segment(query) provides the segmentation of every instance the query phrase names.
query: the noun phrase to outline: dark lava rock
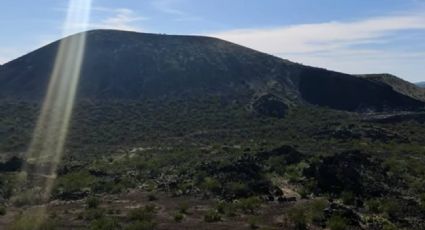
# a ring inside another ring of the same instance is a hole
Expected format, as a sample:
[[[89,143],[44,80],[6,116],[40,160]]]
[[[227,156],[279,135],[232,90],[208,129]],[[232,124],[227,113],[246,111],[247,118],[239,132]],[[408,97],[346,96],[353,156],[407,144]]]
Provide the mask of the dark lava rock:
[[[360,151],[348,151],[324,158],[319,162],[314,164],[309,168],[304,171],[305,176],[314,178],[317,182],[317,189],[323,192],[333,194],[339,194],[345,191],[351,192],[357,196],[368,197],[380,197],[389,193],[394,189],[400,186],[397,179],[391,178],[387,175],[387,169],[382,167],[382,162],[378,159],[372,158],[371,156]]]
[[[19,158],[20,157],[13,156],[12,158],[7,161],[3,163],[0,163],[0,172],[8,172],[17,171],[21,169],[24,162],[25,161]]]
[[[361,218],[357,213],[350,208],[344,206],[339,204],[333,203],[332,203],[324,210],[325,218],[328,219],[332,217],[330,216],[339,216],[345,219],[347,224],[351,226],[359,227],[362,223]]]
[[[259,195],[270,194],[273,189],[271,181],[266,177],[262,167],[259,163],[257,158],[250,156],[243,156],[231,162],[226,162],[216,161],[203,163],[198,169],[198,170],[202,171],[207,175],[221,182],[221,190],[214,192],[225,199],[231,200],[240,197],[247,197],[255,195]],[[236,184],[244,184],[244,189],[238,189],[236,190],[232,188],[232,184]]]
[[[302,153],[298,151],[294,148],[290,146],[285,145],[278,148],[274,149],[273,150],[259,153],[257,156],[260,160],[266,160],[272,157],[278,156],[282,156],[284,157],[287,164],[293,164],[301,162],[306,156]]]
[[[274,95],[270,94],[266,94],[257,99],[253,104],[253,110],[257,113],[264,116],[280,118],[284,118],[288,110],[288,106],[279,98]]]
[[[58,193],[54,195],[54,199],[55,198],[62,200],[68,201],[73,200],[79,200],[84,198],[88,196],[89,195],[89,191],[83,191],[79,190],[81,191],[63,192],[58,192]]]

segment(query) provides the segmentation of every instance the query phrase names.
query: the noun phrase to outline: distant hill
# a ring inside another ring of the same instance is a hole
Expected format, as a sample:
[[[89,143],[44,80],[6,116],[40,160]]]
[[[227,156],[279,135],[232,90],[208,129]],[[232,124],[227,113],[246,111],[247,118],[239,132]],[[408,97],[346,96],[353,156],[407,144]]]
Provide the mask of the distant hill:
[[[167,98],[178,98],[217,97],[235,100],[249,107],[264,96],[280,103],[284,108],[305,104],[311,104],[349,111],[395,109],[405,110],[418,108],[424,105],[417,96],[413,98],[379,82],[372,81],[345,74],[297,64],[263,53],[215,38],[196,36],[176,36],[105,30],[87,31],[87,43],[78,91],[78,99],[101,100],[137,100]],[[6,64],[0,70],[0,99],[26,100],[37,101],[43,98],[60,40],[57,41]],[[72,35],[64,39],[73,39]]]
[[[393,75],[389,74],[369,74],[365,75],[359,75],[375,82],[380,82],[386,84],[390,86],[396,91],[407,96],[423,101],[425,101],[425,89],[423,89],[412,83],[406,81]]]
[[[425,88],[425,82],[419,82],[414,84],[416,84],[416,85],[422,88]]]

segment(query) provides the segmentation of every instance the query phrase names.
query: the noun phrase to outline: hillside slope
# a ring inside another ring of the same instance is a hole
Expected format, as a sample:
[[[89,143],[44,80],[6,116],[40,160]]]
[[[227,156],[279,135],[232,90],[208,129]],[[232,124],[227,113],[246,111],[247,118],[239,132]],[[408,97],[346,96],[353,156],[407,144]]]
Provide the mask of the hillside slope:
[[[416,83],[414,84],[420,87],[425,88],[425,82],[417,82],[419,83]]]
[[[423,101],[425,101],[425,89],[420,88],[416,85],[406,81],[395,76],[390,74],[368,74],[366,75],[361,75],[361,76],[373,81],[377,82],[381,82],[390,86],[396,91],[407,96]]]
[[[370,110],[395,109],[413,109],[422,107],[424,103],[396,92],[391,87],[349,75],[301,65],[218,39],[208,37],[190,36],[175,36],[104,30],[87,31],[87,43],[78,91],[78,99],[105,100],[130,100],[153,99],[162,97],[177,98],[216,96],[240,101],[247,106],[263,95],[272,96],[287,106],[309,103],[336,109],[353,111],[366,109]],[[60,41],[48,45],[4,65],[0,71],[0,98],[7,99],[42,100]],[[73,39],[72,35],[64,39]]]

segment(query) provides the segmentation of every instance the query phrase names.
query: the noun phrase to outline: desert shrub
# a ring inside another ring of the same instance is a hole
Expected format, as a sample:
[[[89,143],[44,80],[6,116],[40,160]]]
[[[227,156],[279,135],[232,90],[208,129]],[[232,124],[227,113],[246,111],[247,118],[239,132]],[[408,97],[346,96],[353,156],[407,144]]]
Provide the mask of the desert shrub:
[[[221,221],[221,216],[216,210],[212,209],[208,211],[204,216],[204,221],[207,222],[216,222]]]
[[[115,212],[115,210],[113,209],[109,209],[105,212],[109,215],[113,215]]]
[[[238,181],[236,182],[230,182],[225,185],[225,187],[226,193],[231,194],[235,197],[246,197],[250,192],[249,186],[245,183]]]
[[[0,177],[0,196],[6,199],[10,198],[13,194],[15,189],[21,187],[22,183],[22,182],[19,181],[20,175],[21,173],[16,175],[12,174],[1,174]]]
[[[82,217],[86,220],[94,220],[103,218],[105,214],[105,211],[102,209],[95,209],[91,208],[93,209],[86,209],[83,214],[82,212]]]
[[[120,226],[116,219],[112,218],[103,217],[103,218],[93,220],[90,224],[89,230],[113,230],[120,229]]]
[[[221,188],[221,185],[219,181],[211,177],[206,177],[201,185],[201,189],[202,188],[209,191],[214,192],[219,192]]]
[[[26,212],[22,214],[19,215],[11,224],[8,229],[13,230],[52,230],[56,229],[57,225],[57,221],[47,218],[45,214],[39,210],[31,210],[31,212]]]
[[[130,211],[128,215],[128,218],[133,221],[140,221],[144,222],[148,221],[152,221],[156,213],[155,206],[151,205],[148,205],[142,208],[137,208]]]
[[[176,222],[182,222],[183,218],[184,220],[184,215],[182,213],[178,212],[176,214],[175,212],[174,219]]]
[[[218,202],[216,206],[216,210],[221,214],[223,214],[229,217],[231,217],[236,216],[237,210],[237,205],[235,205],[235,204],[222,201],[223,202]]]
[[[324,209],[327,207],[328,203],[325,199],[316,199],[309,203],[307,207],[308,209],[307,214],[308,212],[308,219],[312,222],[320,222],[325,219],[324,213]]]
[[[179,214],[180,213],[185,214],[189,214],[188,209],[189,209],[189,205],[187,203],[183,202],[184,203],[180,203],[178,207]]]
[[[397,226],[396,226],[387,219],[384,218],[384,217],[376,215],[371,215],[373,216],[368,216],[366,219],[366,221],[368,229],[375,229],[390,230],[394,230],[398,229]]]
[[[333,215],[327,222],[327,226],[332,230],[343,230],[347,229],[348,226],[345,219],[342,217],[338,215]]]
[[[145,184],[145,190],[149,192],[151,192],[155,190],[156,185],[155,183],[151,181],[147,181]]]
[[[89,209],[95,209],[99,206],[100,202],[99,199],[93,196],[86,199],[86,207]]]
[[[259,228],[258,223],[258,218],[254,216],[251,216],[248,220],[248,222],[250,229],[257,229]]]
[[[95,193],[104,193],[117,194],[123,191],[127,188],[130,188],[134,186],[124,184],[122,181],[117,182],[115,181],[111,181],[97,180],[92,187],[92,191]]]
[[[355,202],[355,196],[352,192],[348,191],[345,191],[341,193],[341,198],[344,204],[349,205],[353,205]]]
[[[155,223],[151,221],[143,221],[139,220],[135,222],[130,224],[126,227],[125,226],[125,230],[154,230],[156,227],[156,223]]]
[[[401,175],[405,174],[406,168],[406,162],[403,160],[399,160],[394,156],[386,159],[383,164],[389,169],[389,172],[395,175]]]
[[[151,193],[149,194],[148,195],[148,200],[150,201],[154,201],[159,199],[154,195],[156,194]]]
[[[17,207],[20,207],[28,205],[33,205],[40,204],[44,202],[46,198],[40,187],[34,187],[36,188],[29,189],[21,192],[14,196],[10,198],[11,203]]]
[[[275,172],[280,175],[284,175],[286,166],[288,165],[285,156],[271,156],[267,161],[267,163],[270,167],[271,171]]]
[[[288,210],[288,214],[289,220],[292,224],[293,225],[293,229],[299,230],[303,230],[307,229],[307,219],[306,215],[305,210],[299,207],[295,207]]]
[[[246,198],[240,199],[238,203],[237,202],[237,206],[242,212],[247,213],[253,214],[261,205],[262,202],[261,201],[258,197],[248,197],[250,198]]]
[[[382,205],[382,209],[385,215],[386,216],[390,219],[391,219],[395,217],[401,216],[401,211],[400,206],[397,200],[391,199],[384,199],[386,200],[382,200],[381,205]]]
[[[77,192],[81,191],[86,188],[90,188],[94,183],[96,180],[96,178],[86,171],[81,171],[77,172],[72,172],[68,174],[58,177],[58,178],[55,183],[55,187],[53,193],[54,196],[60,196],[61,194],[65,194]]]
[[[298,192],[301,198],[304,199],[308,198],[309,192],[310,191],[306,190],[303,186]]]
[[[382,227],[383,230],[395,230],[399,229],[397,226],[392,223],[388,221],[389,222],[385,222]]]
[[[219,213],[223,214],[225,213],[225,209],[227,205],[227,203],[223,201],[221,201],[216,204],[216,209]]]
[[[381,202],[377,199],[370,199],[365,202],[366,204],[367,210],[372,213],[381,213],[382,211]]]
[[[1,205],[0,206],[0,216],[4,216],[7,212],[7,210],[5,206]]]
[[[304,162],[300,162],[300,163],[287,166],[285,172],[285,177],[291,182],[296,182],[300,181],[303,177],[303,173],[304,169],[308,167],[308,166],[309,165]]]
[[[421,193],[419,197],[420,199],[420,204],[421,208],[425,210],[425,193]]]
[[[132,223],[128,225],[125,229],[132,230],[150,230],[155,228],[156,226],[156,222],[155,224],[154,219],[156,212],[156,207],[153,205],[147,205],[144,207],[138,208],[131,210],[128,214],[128,218]]]

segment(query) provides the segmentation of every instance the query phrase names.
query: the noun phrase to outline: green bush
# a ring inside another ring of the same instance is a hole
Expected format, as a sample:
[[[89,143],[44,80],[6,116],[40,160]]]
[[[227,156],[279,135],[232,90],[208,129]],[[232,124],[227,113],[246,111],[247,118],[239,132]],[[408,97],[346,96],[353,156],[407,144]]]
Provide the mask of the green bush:
[[[102,209],[92,209],[94,208],[85,210],[82,216],[85,220],[93,220],[103,218],[105,214],[105,211]]]
[[[366,219],[366,223],[368,223],[368,229],[375,229],[390,230],[394,230],[398,229],[397,226],[396,226],[387,219],[381,216],[375,215],[371,215],[373,216],[367,216]]]
[[[317,200],[313,200],[308,206],[308,217],[310,221],[315,222],[320,222],[325,219],[324,213],[324,209],[327,207],[328,203],[325,199],[315,199]]]
[[[152,221],[156,213],[155,206],[151,205],[148,205],[142,208],[139,208],[131,210],[128,215],[129,219],[133,221]]]
[[[249,218],[248,221],[248,222],[250,229],[257,229],[259,228],[258,223],[258,219],[257,217],[253,217],[253,216]]]
[[[221,214],[223,214],[229,217],[231,217],[236,216],[237,210],[237,209],[236,205],[232,203],[228,203],[223,201],[224,202],[218,202],[218,204],[216,206],[216,210]]]
[[[352,192],[348,191],[345,191],[341,193],[341,198],[344,204],[349,205],[353,205],[355,202],[355,196]]]
[[[381,202],[377,199],[370,199],[365,202],[366,204],[367,210],[372,213],[381,213],[382,211]]]
[[[90,225],[89,229],[92,230],[115,230],[120,228],[120,226],[118,222],[113,218],[110,218],[104,217],[102,218],[93,220]]]
[[[400,205],[399,205],[398,201],[390,198],[391,199],[386,199],[381,202],[382,209],[386,217],[387,217],[390,219],[397,217],[401,215]]]
[[[184,215],[181,213],[179,212],[174,215],[174,220],[177,222],[182,222],[183,218],[184,220]]]
[[[156,194],[151,193],[149,194],[148,195],[148,200],[150,201],[154,201],[159,199],[154,195]]]
[[[180,203],[178,207],[178,211],[183,214],[189,214],[188,209],[189,209],[189,205],[186,203]]]
[[[242,212],[252,214],[260,207],[262,202],[261,201],[258,197],[250,197],[248,198],[240,199],[238,204],[237,202],[237,205],[238,207]]]
[[[155,223],[151,221],[139,221],[141,220],[137,221],[128,225],[125,229],[126,230],[154,230],[156,227],[156,223]]]
[[[4,216],[7,212],[7,210],[5,206],[1,205],[0,206],[0,216]]]
[[[27,212],[19,215],[11,224],[8,229],[11,230],[52,230],[56,229],[57,225],[56,221],[48,218],[47,219],[46,215],[38,210],[32,210],[31,212]]]
[[[296,182],[300,181],[303,177],[303,170],[308,167],[308,166],[309,165],[304,162],[300,162],[300,163],[287,166],[285,172],[285,177],[291,182]]]
[[[81,191],[86,188],[90,188],[95,182],[96,178],[86,171],[82,171],[80,172],[72,172],[68,174],[58,177],[55,183],[55,187],[53,191],[53,195],[59,195],[62,193],[71,193]]]
[[[94,209],[98,208],[98,207],[100,203],[99,199],[95,197],[90,197],[86,199],[86,207],[89,209]]]
[[[36,188],[26,190],[19,193],[11,198],[11,203],[17,207],[20,207],[28,205],[34,205],[43,203],[45,200],[45,196],[42,191],[40,187],[34,187]]]
[[[307,219],[306,215],[305,210],[299,207],[295,207],[289,210],[288,211],[288,215],[289,219],[293,225],[294,229],[299,230],[303,230],[307,229]]]
[[[214,192],[219,192],[221,188],[221,185],[219,181],[211,177],[206,177],[201,185],[201,189],[202,188],[209,191]]]
[[[421,208],[425,210],[425,193],[421,193],[420,196],[420,202]]]
[[[221,221],[221,217],[219,213],[215,210],[209,210],[204,216],[204,221],[207,222],[216,222]]]
[[[242,197],[247,196],[248,193],[249,195],[250,190],[248,185],[245,183],[239,181],[237,182],[230,182],[226,184],[225,188],[227,193],[234,195],[236,197]]]
[[[147,205],[144,207],[138,208],[131,210],[128,214],[128,218],[132,223],[125,228],[125,229],[132,230],[150,230],[155,228],[156,224],[153,220],[155,216],[156,212],[156,207],[153,205]]]
[[[346,224],[346,220],[342,217],[337,215],[333,215],[327,222],[327,226],[332,230],[343,230],[347,229],[348,225]]]

